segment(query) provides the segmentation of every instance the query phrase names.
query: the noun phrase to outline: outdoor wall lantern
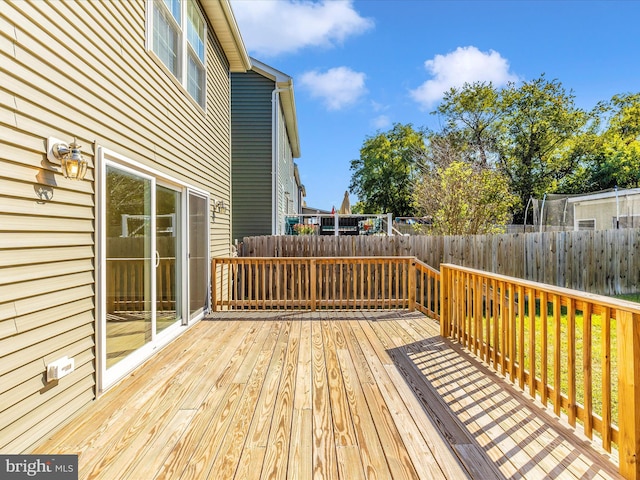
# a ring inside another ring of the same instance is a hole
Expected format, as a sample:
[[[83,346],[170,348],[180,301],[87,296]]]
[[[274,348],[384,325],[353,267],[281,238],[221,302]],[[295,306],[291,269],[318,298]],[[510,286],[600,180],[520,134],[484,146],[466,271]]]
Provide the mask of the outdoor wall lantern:
[[[61,165],[62,172],[66,178],[78,180],[84,179],[87,171],[88,163],[83,157],[81,153],[81,146],[76,143],[76,138],[69,144],[49,136],[47,144],[47,158],[52,163]]]
[[[228,207],[224,200],[220,200],[215,202],[215,207],[217,212],[219,213],[226,214],[228,211]]]
[[[226,214],[228,211],[228,205],[223,201],[225,200],[216,200],[214,197],[213,202],[212,220],[216,221],[216,214]]]

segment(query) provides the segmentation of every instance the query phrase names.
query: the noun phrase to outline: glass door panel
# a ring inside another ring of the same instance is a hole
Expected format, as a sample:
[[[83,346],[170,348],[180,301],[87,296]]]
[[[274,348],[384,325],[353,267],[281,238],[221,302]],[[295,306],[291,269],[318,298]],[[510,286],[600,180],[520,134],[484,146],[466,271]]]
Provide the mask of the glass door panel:
[[[154,269],[153,259],[151,223],[152,185],[151,179],[110,166],[106,166],[106,343],[106,367],[111,367],[133,352],[152,340],[152,276]]]
[[[180,256],[181,221],[180,217],[181,207],[181,193],[172,189],[159,185],[156,189],[156,247],[157,251],[156,290],[156,334],[182,319],[181,294],[181,265]]]
[[[188,253],[189,263],[189,319],[192,319],[206,310],[208,303],[209,286],[208,283],[208,249],[207,245],[208,239],[207,204],[208,199],[189,192],[188,227],[189,249]]]

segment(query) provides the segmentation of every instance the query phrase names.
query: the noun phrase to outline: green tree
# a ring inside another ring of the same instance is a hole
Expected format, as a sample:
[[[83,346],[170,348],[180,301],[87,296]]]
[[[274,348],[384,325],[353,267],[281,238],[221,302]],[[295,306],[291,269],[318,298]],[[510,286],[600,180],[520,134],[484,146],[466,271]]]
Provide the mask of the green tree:
[[[599,105],[605,124],[602,134],[593,142],[592,155],[587,167],[590,174],[590,180],[593,190],[612,188],[616,186],[627,188],[640,186],[640,93],[629,94],[616,95],[608,102],[604,102]]]
[[[416,186],[415,197],[418,213],[423,216],[429,216],[432,220],[431,233],[443,235],[463,235],[500,233],[504,231],[511,218],[511,211],[518,203],[518,197],[510,193],[507,178],[502,174],[491,167],[469,162],[462,151],[458,149],[451,138],[432,134],[424,169]]]
[[[501,112],[499,108],[499,93],[490,82],[477,82],[472,84],[466,82],[462,88],[452,88],[444,95],[443,100],[434,113],[442,116],[445,121],[443,133],[463,152],[468,162],[478,164],[482,166],[488,166],[496,156],[497,127]]]
[[[350,168],[352,172],[351,182],[349,187],[350,192],[358,196],[358,209],[363,213],[391,213],[397,216],[411,216],[415,215],[414,189],[418,166],[418,160],[424,155],[425,147],[425,132],[421,130],[415,130],[410,123],[405,125],[396,123],[391,130],[374,135],[366,138],[360,151],[360,158],[351,161]]]
[[[518,86],[511,84],[501,92],[500,107],[502,111],[498,140],[499,162],[501,171],[508,177],[511,189],[520,199],[520,210],[516,212],[516,221],[521,221],[523,216],[522,207],[531,196],[540,197],[545,193],[557,191],[559,182],[574,171],[579,164],[579,157],[570,154],[573,139],[587,129],[590,117],[588,113],[576,107],[573,94],[566,91],[558,80],[549,81],[543,76]]]

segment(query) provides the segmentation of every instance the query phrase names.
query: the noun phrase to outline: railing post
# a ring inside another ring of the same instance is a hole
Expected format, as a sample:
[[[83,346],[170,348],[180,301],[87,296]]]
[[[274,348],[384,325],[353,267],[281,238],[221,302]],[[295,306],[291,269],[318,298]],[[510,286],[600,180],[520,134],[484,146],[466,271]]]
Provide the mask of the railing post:
[[[407,284],[408,292],[408,308],[410,312],[415,311],[416,303],[416,286],[417,288],[416,279],[416,259],[413,257],[409,259],[408,280]]]
[[[316,311],[316,304],[317,280],[316,259],[311,257],[310,262],[310,278],[309,287],[310,289],[309,296],[311,304],[311,311]]]
[[[216,311],[217,301],[217,278],[216,257],[212,258],[211,273],[212,280],[211,282],[212,286],[212,290],[211,294],[212,298],[212,303],[211,308],[214,313]]]
[[[618,355],[619,439],[619,472],[626,479],[640,479],[640,327],[638,323],[640,316],[618,309],[616,312]]]
[[[449,328],[450,316],[450,307],[449,303],[451,294],[450,290],[451,286],[450,276],[451,272],[449,268],[441,263],[440,270],[440,333],[442,337],[448,337],[450,332]]]

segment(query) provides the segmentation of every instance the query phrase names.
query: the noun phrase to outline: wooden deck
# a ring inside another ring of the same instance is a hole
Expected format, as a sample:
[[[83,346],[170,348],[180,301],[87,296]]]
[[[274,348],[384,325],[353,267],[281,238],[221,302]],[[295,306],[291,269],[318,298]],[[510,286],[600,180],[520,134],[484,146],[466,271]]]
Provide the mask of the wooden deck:
[[[179,478],[199,479],[321,478],[354,480],[360,478],[479,479],[504,478],[620,478],[608,456],[591,448],[569,428],[463,352],[458,346],[440,338],[438,324],[420,314],[402,311],[282,312],[220,312],[194,326],[30,453],[79,453],[80,478],[130,479]]]

